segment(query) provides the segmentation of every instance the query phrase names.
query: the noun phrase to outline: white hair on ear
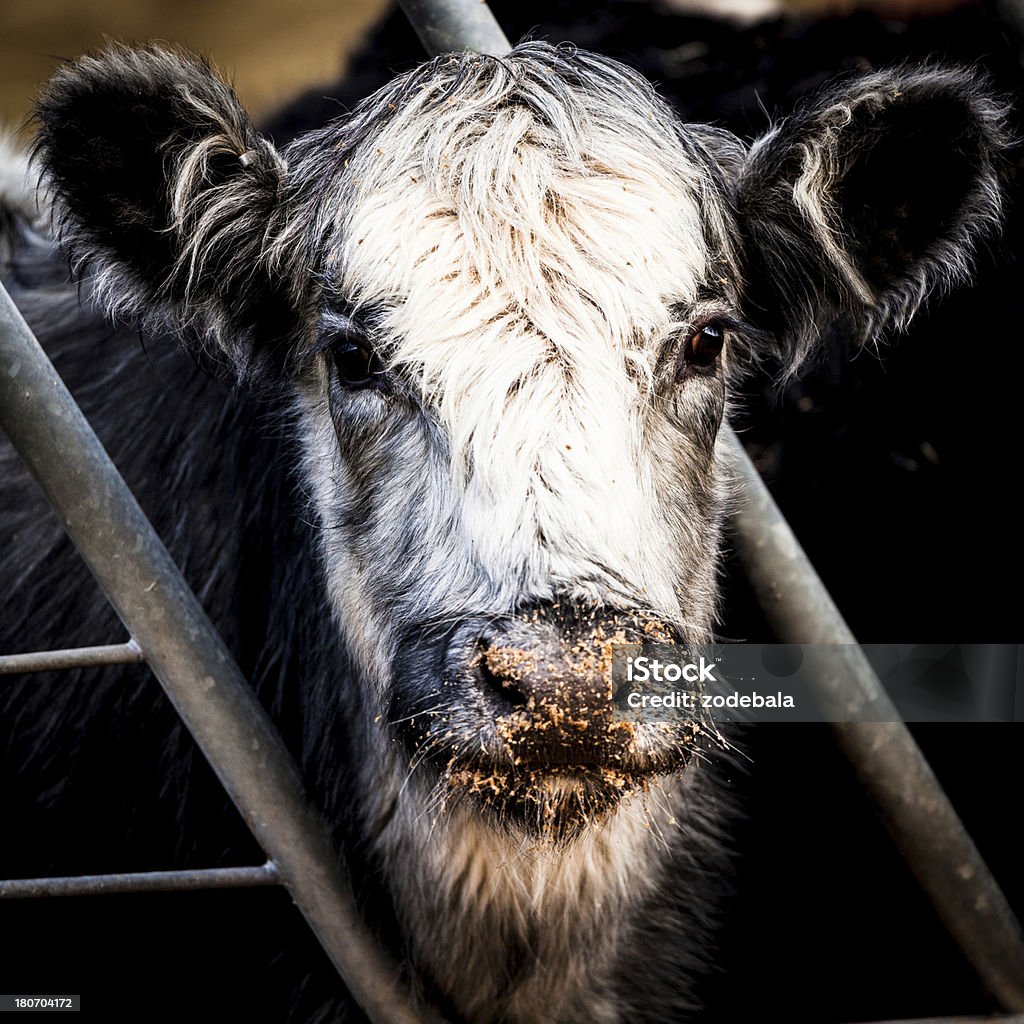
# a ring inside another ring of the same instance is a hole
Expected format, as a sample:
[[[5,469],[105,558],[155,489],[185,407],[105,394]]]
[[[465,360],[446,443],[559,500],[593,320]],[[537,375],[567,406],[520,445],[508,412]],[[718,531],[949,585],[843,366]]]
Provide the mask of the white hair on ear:
[[[902,330],[928,298],[969,279],[976,250],[997,231],[1003,216],[999,166],[1009,141],[1005,104],[992,94],[983,75],[974,70],[925,65],[890,68],[845,79],[808,101],[751,147],[738,184],[738,219],[747,238],[748,280],[758,290],[753,303],[770,311],[788,375],[794,373],[828,326],[845,315],[866,340],[887,329]]]

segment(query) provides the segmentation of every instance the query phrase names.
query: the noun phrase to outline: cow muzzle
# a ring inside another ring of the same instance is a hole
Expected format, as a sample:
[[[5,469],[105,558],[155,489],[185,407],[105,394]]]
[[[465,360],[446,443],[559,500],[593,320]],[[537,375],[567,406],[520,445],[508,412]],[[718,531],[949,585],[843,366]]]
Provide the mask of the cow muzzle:
[[[500,760],[522,769],[560,771],[573,766],[592,766],[628,770],[638,762],[637,724],[616,705],[612,669],[617,646],[645,642],[680,643],[676,630],[656,618],[634,612],[618,612],[557,604],[535,605],[506,622],[466,622],[451,639],[445,660],[448,677],[479,699],[493,723],[493,742]]]
[[[553,603],[533,606],[506,618],[465,618],[444,637],[410,636],[387,718],[405,742],[414,772],[439,786],[440,803],[468,798],[494,814],[505,827],[516,826],[535,836],[558,841],[571,838],[612,811],[626,795],[647,789],[653,777],[681,772],[705,741],[700,726],[685,712],[676,720],[643,721],[616,697],[613,668],[620,645],[683,643],[678,631],[650,614]]]

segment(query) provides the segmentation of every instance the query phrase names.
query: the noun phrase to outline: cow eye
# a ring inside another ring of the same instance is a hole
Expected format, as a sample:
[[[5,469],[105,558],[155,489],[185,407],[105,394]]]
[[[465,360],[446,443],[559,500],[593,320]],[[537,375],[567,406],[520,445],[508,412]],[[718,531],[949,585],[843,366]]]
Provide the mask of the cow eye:
[[[723,326],[715,322],[706,324],[694,333],[687,339],[683,353],[685,362],[689,365],[700,368],[707,368],[713,365],[722,351],[725,339],[725,331]]]
[[[335,342],[331,349],[332,361],[340,383],[345,387],[354,389],[363,388],[375,384],[383,372],[383,368],[377,355],[365,339],[346,337]]]

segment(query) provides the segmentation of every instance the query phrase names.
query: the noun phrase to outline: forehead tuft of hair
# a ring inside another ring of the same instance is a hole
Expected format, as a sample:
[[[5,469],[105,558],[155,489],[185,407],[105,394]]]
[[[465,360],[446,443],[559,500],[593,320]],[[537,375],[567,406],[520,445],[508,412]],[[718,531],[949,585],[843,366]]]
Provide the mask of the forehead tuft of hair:
[[[715,130],[684,125],[642,77],[616,61],[569,47],[528,41],[501,58],[465,53],[444,55],[400,77],[364,102],[351,116],[297,141],[288,151],[293,218],[282,244],[290,256],[304,249],[302,263],[319,267],[330,294],[347,306],[385,308],[377,341],[439,397],[466,391],[462,364],[467,346],[482,355],[489,335],[506,343],[486,365],[509,370],[506,388],[516,386],[537,364],[552,360],[563,367],[624,356],[643,377],[652,371],[649,341],[670,323],[669,308],[694,299],[717,261],[731,261],[729,217],[721,168],[708,147]]]
[[[346,303],[404,301],[421,277],[421,262],[406,259],[386,281],[369,282],[367,251],[388,258],[385,240],[375,246],[357,229],[374,215],[390,228],[396,223],[387,213],[404,206],[414,193],[435,202],[424,218],[400,225],[401,247],[430,238],[431,221],[454,221],[477,260],[473,270],[482,286],[541,283],[552,270],[522,275],[526,253],[517,253],[515,273],[491,259],[503,236],[542,255],[546,247],[569,246],[560,256],[560,271],[576,275],[585,263],[616,266],[620,278],[639,277],[645,257],[656,258],[658,241],[681,245],[689,259],[678,268],[680,296],[686,298],[703,278],[708,258],[732,256],[723,171],[707,143],[737,145],[734,139],[705,126],[685,126],[642,76],[614,60],[563,45],[527,41],[500,58],[470,53],[445,54],[399,77],[362,103],[353,114],[299,139],[288,151],[293,218],[278,251],[294,254],[296,245],[344,292]],[[665,226],[648,240],[643,237],[647,219]],[[349,273],[349,263],[361,264],[362,273]]]

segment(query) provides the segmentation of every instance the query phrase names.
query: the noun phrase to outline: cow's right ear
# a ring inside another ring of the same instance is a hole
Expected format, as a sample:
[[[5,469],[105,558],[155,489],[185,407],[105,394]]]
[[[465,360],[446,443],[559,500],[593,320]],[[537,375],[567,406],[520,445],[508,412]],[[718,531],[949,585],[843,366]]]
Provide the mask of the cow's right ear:
[[[736,199],[745,252],[749,317],[775,335],[784,366],[791,372],[814,345],[821,331],[840,318],[859,327],[865,339],[889,328],[901,329],[928,297],[968,278],[976,246],[994,233],[1000,222],[1002,198],[999,170],[1010,142],[1004,103],[992,95],[985,79],[971,70],[929,66],[896,68],[850,77],[810,101],[753,146],[739,174]]]
[[[242,374],[259,362],[257,347],[272,348],[291,331],[291,299],[266,264],[280,217],[279,195],[286,168],[272,144],[256,131],[232,89],[199,57],[153,46],[138,48],[114,46],[61,67],[35,104],[39,128],[35,155],[52,202],[59,238],[77,273],[85,275],[107,312],[143,329],[184,331],[218,347]]]

